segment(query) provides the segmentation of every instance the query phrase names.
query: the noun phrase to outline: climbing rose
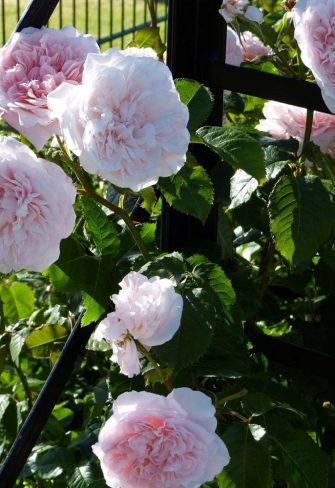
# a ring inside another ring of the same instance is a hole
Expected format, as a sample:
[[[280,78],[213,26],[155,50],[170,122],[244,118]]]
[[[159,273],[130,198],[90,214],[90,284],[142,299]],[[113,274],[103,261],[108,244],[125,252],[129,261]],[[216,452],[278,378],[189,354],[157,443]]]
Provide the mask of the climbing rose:
[[[109,314],[98,326],[95,335],[98,340],[105,339],[111,344],[113,351],[112,361],[117,362],[120,366],[122,373],[132,377],[140,372],[139,354],[133,339],[137,340],[147,349],[153,346],[160,345],[170,340],[179,328],[183,306],[183,298],[175,292],[172,282],[168,279],[161,279],[157,276],[149,279],[145,276],[137,272],[130,272],[120,283],[121,291],[111,297],[115,307],[115,311]]]
[[[274,139],[286,139],[293,137],[299,141],[301,150],[304,137],[306,121],[306,109],[300,107],[292,106],[273,101],[269,101],[264,105],[263,112],[265,119],[260,120],[257,129],[265,132],[269,132]],[[335,157],[335,116],[315,111],[313,115],[313,121],[311,135],[311,141],[320,147],[322,152]]]
[[[18,271],[24,268],[33,271],[40,271],[56,261],[59,255],[60,240],[70,235],[75,223],[75,215],[72,205],[75,199],[76,191],[69,177],[57,165],[36,157],[34,153],[26,146],[13,138],[0,136],[0,272],[5,273],[13,271]]]
[[[254,61],[257,57],[261,56],[265,56],[269,54],[269,48],[264,45],[260,40],[249,31],[241,32],[241,39],[240,43],[242,48],[243,58],[246,61]]]
[[[334,58],[335,30],[335,2],[332,0],[298,0],[292,11],[295,28],[294,36],[298,43],[301,53],[302,60],[307,67],[310,68],[321,90],[324,101],[331,112],[335,112],[335,81]]]
[[[126,187],[138,191],[157,182],[159,176],[169,176],[178,172],[185,162],[189,139],[187,127],[188,119],[188,110],[180,101],[169,70],[164,64],[149,56],[140,56],[111,49],[102,54],[89,54],[84,66],[83,83],[80,87],[65,83],[47,97],[49,106],[59,120],[66,144],[80,159],[81,165],[88,171],[99,175],[120,187]]]
[[[131,391],[120,395],[113,405],[113,413],[100,432],[98,442],[92,446],[93,451],[99,459],[107,485],[112,488],[195,488],[212,479],[229,463],[230,458],[225,444],[215,433],[216,426],[215,411],[210,399],[203,393],[186,388],[176,388],[166,397],[152,393]]]
[[[236,17],[240,15],[246,17],[248,20],[258,22],[256,23],[261,23],[263,19],[262,12],[258,8],[249,5],[249,0],[223,0],[219,12],[224,18],[227,23],[231,23]]]
[[[81,83],[83,64],[89,52],[99,52],[99,48],[92,36],[81,34],[72,27],[65,27],[59,31],[42,27],[41,29],[31,28],[25,28],[19,33],[15,33],[0,51],[0,114],[6,122],[28,138],[39,150],[52,135],[59,132],[59,124],[50,115],[47,105],[47,95],[51,92],[65,80],[73,84]]]
[[[226,48],[226,63],[231,65],[238,66],[242,63],[243,59],[243,54],[240,42],[236,33],[232,29],[228,27],[227,29]]]

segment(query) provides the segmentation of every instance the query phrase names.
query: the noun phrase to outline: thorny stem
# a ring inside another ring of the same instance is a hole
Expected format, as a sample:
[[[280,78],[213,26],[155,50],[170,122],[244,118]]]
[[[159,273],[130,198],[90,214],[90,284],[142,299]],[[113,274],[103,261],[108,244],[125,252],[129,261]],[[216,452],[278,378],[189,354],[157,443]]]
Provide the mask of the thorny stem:
[[[147,3],[150,15],[151,21],[151,26],[155,28],[157,27],[157,18],[156,11],[155,7],[154,0],[147,0]]]
[[[12,359],[11,362],[19,377],[21,381],[25,394],[26,395],[29,408],[30,410],[33,406],[33,400],[32,393],[29,386],[26,376],[19,365],[14,361]]]
[[[135,242],[142,254],[146,262],[149,262],[151,259],[144,243],[131,218],[125,210],[115,205],[96,193],[91,184],[85,172],[81,166],[73,161],[68,154],[65,146],[58,135],[56,138],[61,149],[66,163],[72,170],[74,172],[84,188],[85,194],[121,217],[121,218],[126,224]]]
[[[171,383],[170,379],[165,376],[161,368],[154,357],[152,355],[139,341],[133,338],[134,341],[138,350],[154,367],[161,381],[166,387],[169,392],[171,392],[173,388],[173,386]]]
[[[303,144],[300,156],[302,163],[306,158],[305,153],[307,149],[307,146],[310,140],[312,129],[314,111],[310,109],[307,109],[307,112],[305,130]]]

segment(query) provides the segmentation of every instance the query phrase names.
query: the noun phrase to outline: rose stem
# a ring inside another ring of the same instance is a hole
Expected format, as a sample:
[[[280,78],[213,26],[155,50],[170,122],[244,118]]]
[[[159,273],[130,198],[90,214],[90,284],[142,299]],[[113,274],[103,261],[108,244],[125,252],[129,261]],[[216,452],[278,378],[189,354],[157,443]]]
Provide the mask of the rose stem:
[[[95,191],[92,187],[90,182],[85,172],[81,166],[77,164],[70,158],[64,145],[59,136],[56,137],[65,159],[66,164],[69,166],[76,175],[83,187],[87,196],[93,199],[102,205],[108,208],[115,213],[120,216],[127,226],[135,242],[142,254],[146,262],[149,262],[151,259],[144,243],[141,237],[127,212],[122,208],[115,205],[99,195]]]
[[[313,118],[314,112],[313,110],[307,109],[306,123],[305,128],[303,143],[302,149],[300,157],[302,162],[306,159],[305,153],[307,149],[307,146],[310,140],[312,129]]]
[[[154,0],[147,0],[147,3],[150,15],[151,21],[151,26],[154,28],[158,27],[157,26],[157,17],[154,2]]]
[[[173,388],[170,379],[165,376],[162,370],[157,362],[150,352],[137,340],[133,338],[134,341],[138,350],[154,367],[158,374],[160,379],[164,384],[169,392],[171,392]]]

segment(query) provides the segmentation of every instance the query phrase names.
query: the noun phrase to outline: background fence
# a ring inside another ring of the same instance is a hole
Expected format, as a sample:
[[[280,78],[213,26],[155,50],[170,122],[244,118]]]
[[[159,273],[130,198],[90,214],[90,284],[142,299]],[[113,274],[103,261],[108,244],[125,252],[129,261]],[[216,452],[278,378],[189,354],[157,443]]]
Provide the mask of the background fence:
[[[73,25],[80,31],[94,35],[103,49],[111,46],[121,48],[125,47],[132,39],[134,32],[149,22],[149,17],[146,5],[146,0],[60,0],[53,13],[48,24],[51,27],[60,28],[66,25]],[[28,4],[28,0],[0,0],[0,45],[4,45]],[[156,0],[158,20],[161,26],[161,34],[164,41],[166,36],[166,25],[168,0]]]

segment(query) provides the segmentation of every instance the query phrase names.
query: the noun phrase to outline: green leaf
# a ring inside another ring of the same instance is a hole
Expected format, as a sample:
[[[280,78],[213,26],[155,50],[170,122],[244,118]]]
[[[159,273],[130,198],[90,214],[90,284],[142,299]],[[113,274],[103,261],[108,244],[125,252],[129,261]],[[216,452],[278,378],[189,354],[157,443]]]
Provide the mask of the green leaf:
[[[280,252],[292,265],[297,266],[309,262],[331,233],[335,220],[335,205],[331,200],[320,179],[316,176],[294,177],[283,176],[275,186],[270,196],[269,208],[271,224],[271,230],[274,236],[275,245]]]
[[[194,80],[182,78],[175,80],[176,88],[180,96],[181,102],[187,106],[189,111],[189,119],[188,128],[190,132],[195,132],[206,120],[212,111],[214,100],[212,93],[206,86]]]
[[[68,483],[68,488],[107,488],[102,474],[100,469],[96,466],[92,464],[88,464],[76,468]]]
[[[87,233],[93,241],[97,251],[101,255],[107,255],[118,256],[120,245],[120,240],[116,229],[105,213],[98,204],[91,199],[82,196],[81,201],[85,222],[85,229]]]
[[[33,312],[35,299],[34,294],[30,287],[24,283],[18,282],[12,282],[9,287],[5,285],[0,287],[0,298],[3,304],[3,313],[9,323],[17,322],[19,320],[27,317]]]
[[[162,55],[165,51],[165,46],[162,42],[160,35],[160,29],[161,28],[157,27],[148,26],[144,28],[136,31],[134,36],[134,40],[128,44],[128,47],[134,47],[145,48],[149,47],[153,49],[158,55]]]
[[[167,278],[171,280],[175,286],[178,284],[180,280],[182,275],[186,272],[186,266],[184,262],[183,257],[180,253],[176,252],[164,255],[158,257],[154,260],[144,265],[139,271],[149,277],[158,276],[161,278]]]
[[[226,113],[241,114],[244,110],[245,106],[242,96],[237,93],[232,92],[224,96],[224,113]]]
[[[68,331],[61,325],[45,325],[41,327],[34,330],[27,336],[26,340],[26,344],[30,349],[38,347],[44,345],[52,343],[69,335]]]
[[[235,423],[224,434],[223,439],[227,446],[231,459],[229,464],[217,478],[218,480],[219,488],[272,488],[270,464],[270,457],[267,451],[264,439],[264,429],[260,426],[254,424],[248,425],[240,423]]]
[[[157,199],[154,188],[152,187],[148,187],[143,189],[139,192],[143,200],[141,204],[142,209],[143,208],[151,215],[152,212],[157,201]]]
[[[72,292],[81,291],[92,297],[99,305],[105,309],[110,305],[110,295],[115,291],[120,280],[120,273],[115,264],[111,256],[86,256],[81,245],[71,237],[61,242],[61,251],[59,260],[48,268],[44,273],[49,277],[51,282],[55,288],[63,292]]]
[[[10,352],[11,357],[14,363],[17,365],[19,364],[19,356],[21,352],[23,346],[25,342],[26,338],[30,331],[31,330],[27,328],[23,329],[23,330],[15,332],[13,336],[11,338],[9,346]]]
[[[261,145],[253,138],[242,130],[232,126],[218,127],[205,126],[198,130],[197,134],[209,148],[218,154],[222,160],[226,161],[235,169],[242,169],[259,181],[265,179],[265,168],[264,157]]]
[[[272,401],[268,396],[262,393],[250,393],[245,396],[241,402],[242,406],[246,410],[253,416],[258,416],[263,415],[278,405],[277,403]]]
[[[231,179],[231,186],[230,193],[231,203],[229,207],[231,210],[249,201],[251,197],[258,187],[258,181],[243,170],[237,170]]]
[[[65,471],[70,469],[74,465],[75,461],[74,457],[69,449],[61,447],[56,447],[37,457],[35,464],[36,470],[41,478],[46,480],[55,478],[61,475]]]
[[[212,310],[206,293],[202,290],[198,288],[186,294],[183,298],[184,303],[181,324],[180,328],[171,340],[163,345],[152,349],[158,356],[161,361],[169,366],[177,369],[189,366],[195,362],[204,354],[210,343],[212,338],[212,324],[214,320]]]
[[[197,163],[194,157],[188,152],[187,160],[182,169],[175,175],[159,179],[158,185],[162,193],[169,204],[179,211],[197,218],[204,223],[209,215],[214,198],[214,191],[212,183],[206,171],[201,165]]]
[[[85,326],[97,321],[103,314],[105,310],[105,308],[100,305],[96,300],[89,295],[87,293],[83,292],[83,303],[85,308],[85,312],[82,318],[81,323],[82,326]]]
[[[1,422],[6,410],[8,407],[10,403],[10,399],[8,395],[2,394],[0,394],[0,422]]]
[[[328,476],[330,467],[330,463],[327,457],[315,443],[308,434],[300,430],[294,429],[285,423],[282,424],[281,419],[277,416],[271,415],[267,417],[267,426],[269,437],[276,450],[274,454],[279,455],[284,466],[286,478],[290,485],[296,488],[326,488],[329,486],[328,481]]]

